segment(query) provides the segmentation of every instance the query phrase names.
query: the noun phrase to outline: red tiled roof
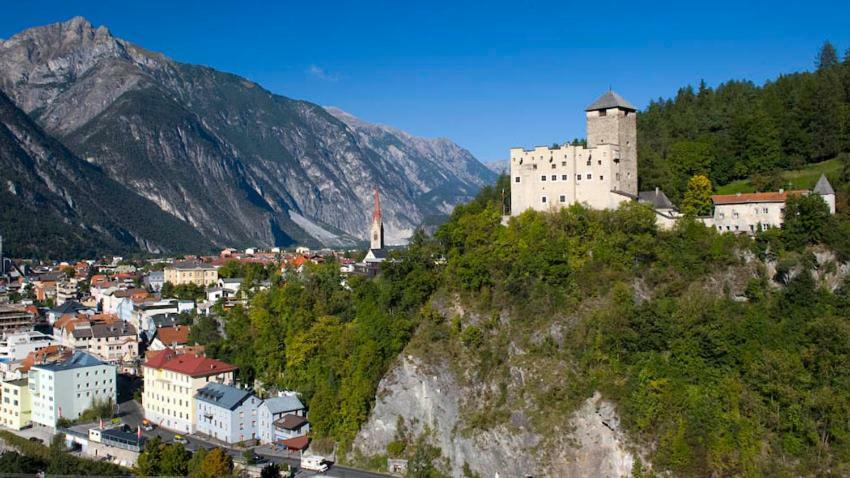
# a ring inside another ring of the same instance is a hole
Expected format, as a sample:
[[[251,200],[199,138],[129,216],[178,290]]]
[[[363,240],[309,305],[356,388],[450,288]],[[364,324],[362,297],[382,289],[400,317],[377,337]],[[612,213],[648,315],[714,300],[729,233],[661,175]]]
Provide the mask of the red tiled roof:
[[[163,344],[170,345],[178,344],[181,345],[187,343],[190,330],[189,326],[183,325],[185,326],[163,327],[158,328],[156,333],[157,337]]]
[[[785,202],[789,195],[801,195],[807,192],[803,190],[791,190],[793,191],[773,192],[751,193],[745,193],[725,195],[712,195],[712,201],[716,204],[739,204],[759,202]]]
[[[200,377],[238,370],[238,367],[219,360],[210,358],[195,354],[180,354],[169,347],[159,352],[150,354],[144,365],[145,367],[163,369],[194,377]]]
[[[293,438],[282,440],[281,443],[289,449],[292,450],[297,451],[301,450],[305,448],[309,445],[310,439],[306,436],[299,436]]]

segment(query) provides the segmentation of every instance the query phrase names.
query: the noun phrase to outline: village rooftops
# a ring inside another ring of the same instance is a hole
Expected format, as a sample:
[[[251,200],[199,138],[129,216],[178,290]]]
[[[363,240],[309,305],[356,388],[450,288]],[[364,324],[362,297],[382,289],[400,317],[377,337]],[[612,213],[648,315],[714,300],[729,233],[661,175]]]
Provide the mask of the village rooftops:
[[[675,205],[671,202],[664,192],[657,188],[652,191],[645,191],[639,192],[638,197],[639,202],[647,204],[656,209],[675,209]]]
[[[292,414],[286,414],[281,418],[275,421],[274,424],[276,427],[281,428],[287,430],[297,430],[307,423],[307,421],[304,417]]]
[[[212,270],[216,268],[213,265],[201,262],[192,261],[188,262],[177,262],[173,263],[170,267],[181,270],[196,270],[200,269],[205,270]]]
[[[136,336],[136,330],[134,326],[125,322],[121,321],[119,322],[105,323],[101,322],[91,324],[90,327],[84,327],[76,326],[72,332],[73,338],[109,338],[129,336]]]
[[[170,348],[165,349],[150,354],[148,359],[144,364],[145,367],[172,371],[177,373],[194,377],[201,377],[236,371],[238,367],[219,360],[210,358],[197,354],[181,354]]]
[[[301,401],[293,394],[288,394],[283,396],[273,397],[266,399],[264,403],[272,415],[276,415],[281,413],[299,411],[305,408]]]
[[[156,336],[164,345],[182,345],[188,343],[188,339],[190,330],[190,327],[185,325],[176,325],[174,326],[158,327],[156,330]]]
[[[763,203],[784,203],[788,196],[797,196],[805,194],[809,192],[805,190],[795,190],[791,191],[766,192],[754,193],[741,193],[726,195],[712,195],[712,200],[715,205],[734,204]]]
[[[101,365],[105,365],[105,363],[89,353],[80,351],[76,351],[71,354],[53,362],[45,364],[37,364],[33,365],[33,368],[50,371],[54,371],[54,372]]]
[[[216,383],[208,383],[195,394],[195,399],[208,403],[230,410],[234,410],[253,394],[251,391],[227,385]]]
[[[51,313],[57,316],[72,314],[76,315],[77,312],[82,311],[89,310],[89,308],[75,301],[66,301],[61,305],[50,310]]]
[[[636,111],[636,109],[633,105],[618,94],[609,90],[586,108],[586,111],[591,111],[602,110],[612,108],[619,108],[632,111]]]

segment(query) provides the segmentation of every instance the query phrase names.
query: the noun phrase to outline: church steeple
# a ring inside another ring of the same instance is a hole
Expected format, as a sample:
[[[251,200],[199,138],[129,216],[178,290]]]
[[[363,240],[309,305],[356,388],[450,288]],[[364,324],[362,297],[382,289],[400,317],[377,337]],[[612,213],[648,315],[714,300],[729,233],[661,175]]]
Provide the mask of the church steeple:
[[[374,208],[372,222],[370,230],[370,249],[383,249],[384,245],[384,233],[382,221],[382,215],[378,188],[376,186],[374,192]]]

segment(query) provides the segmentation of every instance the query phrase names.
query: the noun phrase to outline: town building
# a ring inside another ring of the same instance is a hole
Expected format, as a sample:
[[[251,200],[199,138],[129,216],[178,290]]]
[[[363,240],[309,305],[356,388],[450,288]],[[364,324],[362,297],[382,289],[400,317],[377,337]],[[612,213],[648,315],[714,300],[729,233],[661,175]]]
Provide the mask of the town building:
[[[189,335],[191,328],[187,325],[178,325],[171,326],[164,326],[156,328],[154,337],[148,349],[153,351],[162,350],[167,348],[171,348],[176,350],[188,344],[189,339]]]
[[[135,361],[139,353],[139,348],[137,330],[132,324],[119,320],[114,316],[99,314],[91,318],[86,317],[70,321],[61,330],[60,339],[62,343],[75,349],[88,351],[106,362],[117,364],[128,364]]]
[[[17,361],[22,360],[32,352],[33,352],[61,342],[56,337],[36,331],[24,331],[5,334],[0,341],[0,358],[10,361]]]
[[[56,299],[55,304],[59,306],[65,303],[65,302],[78,299],[78,281],[74,278],[59,281],[56,285]]]
[[[517,215],[528,209],[547,211],[579,203],[597,209],[615,209],[624,202],[637,199],[637,178],[636,108],[614,91],[609,91],[586,108],[587,146],[565,144],[552,147],[539,146],[532,149],[512,148],[510,152],[511,192],[511,215]]]
[[[165,282],[165,276],[163,271],[151,271],[145,278],[145,283],[149,289],[155,292],[160,292]]]
[[[208,383],[195,394],[195,401],[197,422],[195,432],[205,435],[228,444],[233,444],[257,438],[258,407],[262,401],[254,395],[252,391],[239,388],[234,386],[216,383]]]
[[[169,266],[164,269],[164,281],[176,286],[178,285],[193,284],[203,287],[207,287],[216,284],[218,278],[217,269],[212,265],[200,262],[178,262]]]
[[[16,304],[0,304],[0,334],[32,330],[33,328],[33,314],[27,310],[26,305]]]
[[[58,418],[75,419],[97,402],[111,401],[117,404],[116,387],[116,367],[105,363],[87,352],[62,350],[54,357],[45,357],[42,362],[34,365],[29,371],[28,386],[32,399],[32,422],[43,426],[55,428]]]
[[[713,211],[712,216],[703,219],[706,225],[714,227],[720,232],[742,233],[752,235],[760,231],[782,227],[784,220],[784,215],[786,202],[789,197],[813,194],[820,196],[828,206],[831,214],[835,214],[835,192],[826,177],[822,175],[813,190],[798,190],[786,191],[781,189],[775,192],[740,193],[724,195],[712,195]]]
[[[232,385],[235,379],[236,366],[197,354],[180,353],[170,348],[149,353],[147,361],[143,365],[144,384],[143,401],[145,418],[158,425],[179,432],[190,433],[194,431],[196,422],[196,410],[193,398],[199,390],[210,382]]]
[[[306,416],[306,409],[295,392],[281,392],[279,396],[268,398],[258,407],[258,435],[261,443],[266,444],[274,443],[290,437],[285,432],[275,427],[275,422],[283,418],[287,415],[293,415],[302,417]]]
[[[31,396],[29,391],[27,378],[23,378],[2,383],[2,403],[0,407],[0,424],[8,428],[16,430],[20,430],[31,425],[31,419],[32,407]]]

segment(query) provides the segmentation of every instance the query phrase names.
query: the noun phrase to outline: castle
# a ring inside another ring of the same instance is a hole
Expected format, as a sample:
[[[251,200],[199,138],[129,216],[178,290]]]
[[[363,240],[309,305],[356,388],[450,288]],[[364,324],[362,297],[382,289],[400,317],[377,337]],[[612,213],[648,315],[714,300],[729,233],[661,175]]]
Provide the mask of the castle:
[[[608,91],[586,108],[587,146],[565,144],[551,147],[539,146],[532,149],[512,148],[510,152],[511,214],[515,216],[529,209],[549,211],[579,203],[594,209],[615,209],[625,202],[636,200],[651,207],[655,213],[657,225],[665,230],[671,228],[682,215],[661,190],[638,192],[636,108],[615,92]],[[822,176],[813,190],[785,191],[712,196],[713,214],[699,219],[709,227],[716,227],[718,231],[751,234],[782,225],[785,202],[789,196],[813,194],[821,196],[829,207],[831,214],[835,214],[835,194],[826,177]]]
[[[544,211],[580,203],[596,209],[616,209],[621,203],[637,199],[638,195],[637,185],[636,108],[615,92],[609,91],[586,108],[587,146],[565,145],[553,147],[538,146],[531,150],[512,148],[510,152],[511,192],[511,208],[514,216],[528,209]]]

